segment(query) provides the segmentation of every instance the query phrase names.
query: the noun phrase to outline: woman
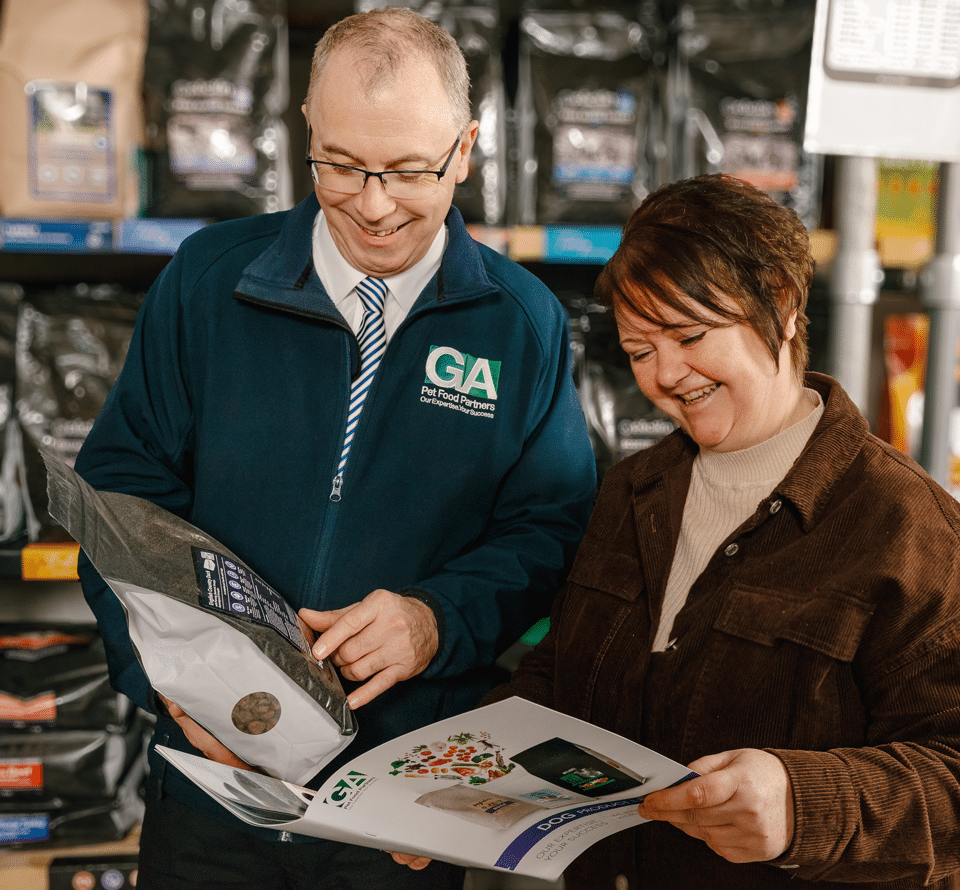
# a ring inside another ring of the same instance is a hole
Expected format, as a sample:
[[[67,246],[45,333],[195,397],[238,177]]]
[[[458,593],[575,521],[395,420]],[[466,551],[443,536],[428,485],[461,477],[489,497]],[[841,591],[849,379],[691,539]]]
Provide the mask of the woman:
[[[620,733],[691,766],[701,778],[648,796],[639,813],[653,822],[608,838],[583,855],[565,875],[567,888],[768,888],[780,886],[948,887],[960,863],[960,506],[904,455],[869,434],[868,425],[835,380],[803,371],[807,361],[805,307],[814,268],[806,232],[796,215],[752,187],[728,176],[708,176],[664,186],[646,199],[624,230],[621,245],[598,279],[596,297],[613,311],[640,390],[679,424],[678,432],[609,469],[567,585],[555,602],[549,634],[491,699],[521,695]]]

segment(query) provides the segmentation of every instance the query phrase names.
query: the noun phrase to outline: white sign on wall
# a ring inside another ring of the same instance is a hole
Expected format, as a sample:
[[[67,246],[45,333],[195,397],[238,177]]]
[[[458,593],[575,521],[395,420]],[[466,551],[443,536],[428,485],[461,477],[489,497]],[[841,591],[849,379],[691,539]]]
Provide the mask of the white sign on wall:
[[[805,137],[805,150],[816,153],[953,162],[960,161],[960,0],[817,0]]]

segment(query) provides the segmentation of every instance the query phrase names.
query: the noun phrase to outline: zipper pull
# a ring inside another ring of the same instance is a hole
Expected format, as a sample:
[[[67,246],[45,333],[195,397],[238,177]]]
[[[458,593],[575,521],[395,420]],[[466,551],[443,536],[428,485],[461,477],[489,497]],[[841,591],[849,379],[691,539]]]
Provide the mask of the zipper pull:
[[[335,502],[339,502],[341,499],[341,492],[343,481],[343,477],[342,473],[339,473],[334,477],[332,490],[330,496],[330,501]]]

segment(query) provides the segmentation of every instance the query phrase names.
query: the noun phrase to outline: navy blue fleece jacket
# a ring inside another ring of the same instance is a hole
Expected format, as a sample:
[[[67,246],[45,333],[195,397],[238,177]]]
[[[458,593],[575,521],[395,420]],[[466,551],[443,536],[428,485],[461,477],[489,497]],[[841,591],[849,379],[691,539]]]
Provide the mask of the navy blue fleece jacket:
[[[142,496],[185,518],[235,552],[297,608],[332,609],[355,603],[378,587],[417,596],[435,610],[441,648],[425,672],[391,689],[357,712],[360,733],[336,764],[390,738],[475,705],[490,683],[492,661],[537,619],[547,613],[587,523],[595,487],[594,461],[570,371],[566,314],[550,291],[528,271],[471,239],[456,208],[447,215],[448,241],[442,264],[391,341],[363,410],[337,501],[330,494],[343,439],[350,381],[359,364],[356,338],[323,289],[311,262],[311,227],[319,205],[312,195],[290,211],[215,224],[188,238],[150,290],[138,319],[125,366],[78,458],[77,469],[93,487]],[[153,711],[152,690],[132,650],[120,603],[83,557],[80,581],[106,641],[113,683],[142,707]],[[175,774],[165,781],[172,794],[210,813],[226,814]],[[154,739],[191,751],[175,723],[160,717]]]

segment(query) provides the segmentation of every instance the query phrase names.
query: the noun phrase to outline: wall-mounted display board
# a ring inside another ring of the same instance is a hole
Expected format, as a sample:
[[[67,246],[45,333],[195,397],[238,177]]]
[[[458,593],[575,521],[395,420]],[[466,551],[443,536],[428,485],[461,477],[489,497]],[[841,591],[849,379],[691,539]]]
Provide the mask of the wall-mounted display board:
[[[960,161],[960,17],[960,0],[818,0],[812,55],[804,148],[814,153],[951,162]]]

